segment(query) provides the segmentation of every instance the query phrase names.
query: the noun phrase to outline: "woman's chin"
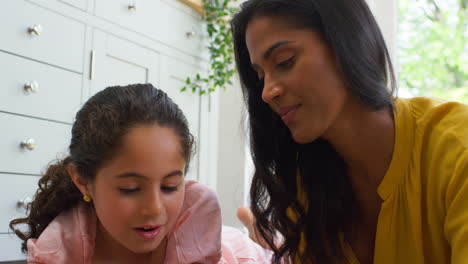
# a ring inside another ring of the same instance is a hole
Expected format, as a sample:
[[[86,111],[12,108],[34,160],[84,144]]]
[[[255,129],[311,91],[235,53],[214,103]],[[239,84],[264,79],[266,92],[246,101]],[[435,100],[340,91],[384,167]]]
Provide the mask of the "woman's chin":
[[[292,137],[295,142],[299,144],[307,144],[312,142],[318,138],[319,137],[315,135],[318,133],[311,133],[310,131],[306,131],[298,129],[293,130],[295,131],[291,130],[290,129]]]
[[[301,144],[306,144],[311,142],[315,139],[312,139],[309,137],[299,134],[292,134],[293,139],[296,143]]]

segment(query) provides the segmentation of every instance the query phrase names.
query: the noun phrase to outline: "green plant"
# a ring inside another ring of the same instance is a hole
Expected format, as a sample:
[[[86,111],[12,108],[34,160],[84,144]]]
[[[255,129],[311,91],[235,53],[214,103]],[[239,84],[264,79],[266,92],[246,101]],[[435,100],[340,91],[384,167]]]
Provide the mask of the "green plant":
[[[192,77],[187,77],[185,84],[181,91],[191,90],[193,93],[197,92],[201,95],[216,91],[217,88],[225,88],[226,85],[233,84],[231,80],[235,72],[233,64],[234,60],[234,55],[232,40],[232,36],[229,21],[238,8],[232,7],[232,3],[238,0],[203,0],[204,15],[203,16],[207,29],[209,44],[208,46],[210,57],[209,61],[210,65],[207,75],[203,75],[199,73]]]

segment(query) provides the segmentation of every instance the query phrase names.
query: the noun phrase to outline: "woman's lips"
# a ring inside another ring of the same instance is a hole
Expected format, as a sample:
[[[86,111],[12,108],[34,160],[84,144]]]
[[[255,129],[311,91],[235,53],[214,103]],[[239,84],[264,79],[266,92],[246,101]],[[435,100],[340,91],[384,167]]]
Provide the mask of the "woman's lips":
[[[135,232],[143,238],[146,239],[152,239],[156,237],[160,232],[161,230],[161,226],[143,226],[145,227],[135,228],[134,227]]]
[[[278,112],[282,119],[285,124],[287,125],[294,121],[295,115],[295,114],[300,106],[301,105],[294,105],[292,106],[284,107],[280,108],[279,112]]]

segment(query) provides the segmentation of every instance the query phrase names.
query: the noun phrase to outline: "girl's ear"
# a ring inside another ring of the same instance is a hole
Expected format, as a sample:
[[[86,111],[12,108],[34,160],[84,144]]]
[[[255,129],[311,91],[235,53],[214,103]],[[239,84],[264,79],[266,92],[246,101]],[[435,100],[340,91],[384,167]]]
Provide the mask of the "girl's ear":
[[[83,195],[87,195],[91,196],[91,189],[88,181],[87,181],[80,176],[76,168],[76,166],[74,163],[70,163],[68,166],[68,174],[70,175],[71,179],[75,185],[80,191]]]

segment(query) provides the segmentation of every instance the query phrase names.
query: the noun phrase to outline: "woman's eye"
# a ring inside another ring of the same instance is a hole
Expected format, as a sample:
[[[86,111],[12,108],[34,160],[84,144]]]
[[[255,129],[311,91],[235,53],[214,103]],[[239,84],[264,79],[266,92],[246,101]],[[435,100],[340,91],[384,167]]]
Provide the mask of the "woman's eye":
[[[293,62],[295,58],[295,56],[293,56],[277,64],[278,67],[282,68],[286,68],[292,65]]]
[[[163,186],[162,185],[161,190],[164,192],[168,193],[177,191],[178,187],[179,186]]]
[[[119,188],[119,191],[124,194],[132,194],[137,192],[138,190],[139,192],[139,188]]]
[[[264,77],[264,74],[259,72],[257,72],[257,77],[259,81],[263,81]]]

